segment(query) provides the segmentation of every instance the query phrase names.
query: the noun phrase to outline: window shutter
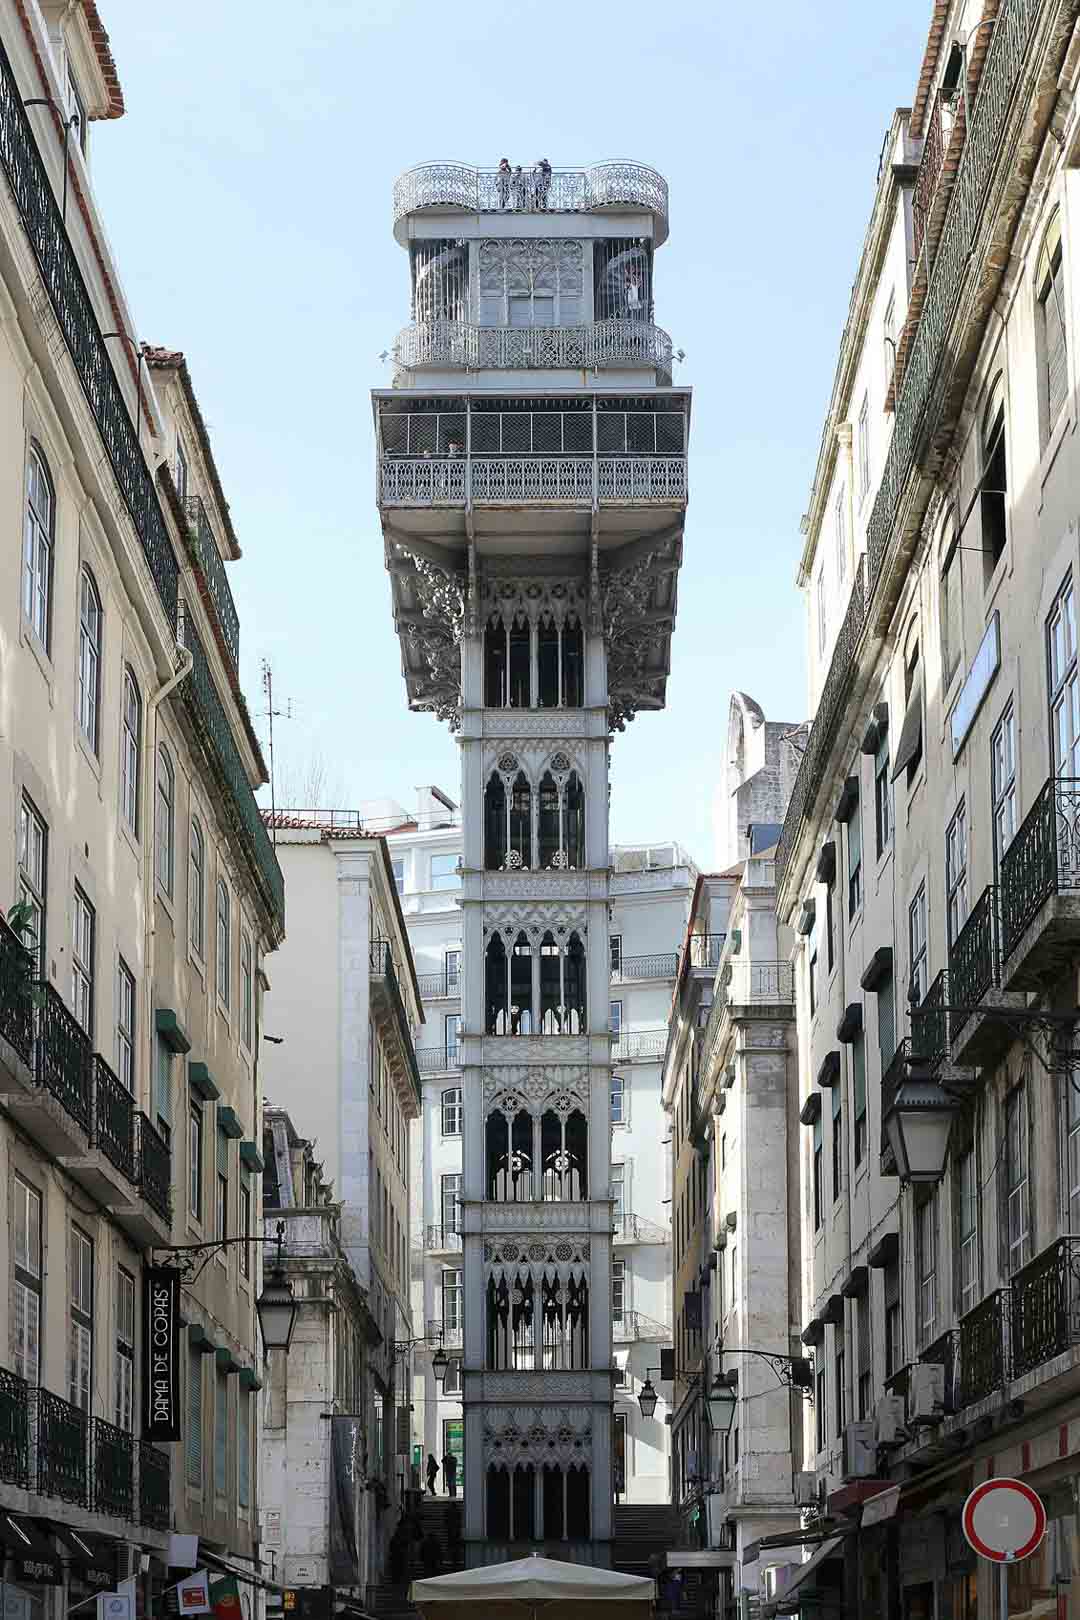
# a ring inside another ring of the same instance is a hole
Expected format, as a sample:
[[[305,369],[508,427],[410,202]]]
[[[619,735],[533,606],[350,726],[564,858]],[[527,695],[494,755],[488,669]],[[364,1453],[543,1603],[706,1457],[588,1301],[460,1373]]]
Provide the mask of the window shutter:
[[[922,753],[922,685],[921,676],[916,676],[911,691],[892,772],[893,782],[904,771],[917,762]]]
[[[1044,300],[1048,414],[1048,427],[1054,423],[1065,399],[1067,383],[1066,344],[1063,314],[1062,262],[1059,256],[1050,273],[1050,285]]]

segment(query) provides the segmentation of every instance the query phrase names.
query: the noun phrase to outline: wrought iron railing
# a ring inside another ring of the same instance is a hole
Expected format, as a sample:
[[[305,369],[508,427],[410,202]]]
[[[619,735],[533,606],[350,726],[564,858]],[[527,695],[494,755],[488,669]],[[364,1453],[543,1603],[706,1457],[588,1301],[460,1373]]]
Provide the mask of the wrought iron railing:
[[[685,968],[715,970],[718,966],[727,936],[723,933],[694,933],[688,937],[681,956],[681,966]]]
[[[30,125],[6,50],[0,45],[0,159],[61,332],[141,544],[170,626],[176,623],[179,569],[160,503],[96,316],[93,300],[82,275]]]
[[[9,925],[0,917],[0,1033],[26,1063],[30,1063],[33,1043],[33,1004],[31,984],[34,963],[32,954]]]
[[[998,1389],[1004,1388],[1009,1376],[1009,1361],[1007,1331],[1009,1288],[1001,1288],[988,1295],[979,1305],[962,1317],[959,1324],[960,1352],[959,1407],[964,1407],[978,1402]]]
[[[779,1005],[792,1003],[794,999],[794,968],[792,962],[736,960],[729,961],[721,976],[720,999],[728,1005]]]
[[[228,794],[227,808],[233,808],[241,840],[249,854],[253,871],[271,910],[282,926],[284,919],[284,881],[273,846],[263,821],[201,644],[189,617],[185,620],[184,641],[193,658],[193,670],[181,687],[189,708],[205,738],[212,758],[217,765]]]
[[[672,1331],[670,1326],[654,1319],[642,1312],[633,1310],[623,1310],[612,1313],[613,1337],[616,1341],[665,1341],[671,1339]]]
[[[135,1474],[134,1459],[136,1441],[133,1435],[100,1418],[94,1418],[92,1433],[93,1464],[92,1493],[94,1511],[130,1520],[134,1517]]]
[[[654,368],[663,380],[671,381],[672,347],[671,337],[659,327],[642,320],[624,319],[597,322],[591,325],[556,327],[489,327],[448,320],[421,321],[400,331],[394,344],[394,360],[399,367],[409,370],[433,366],[457,366],[473,369],[594,369],[609,366],[642,366]]]
[[[52,1496],[85,1508],[89,1500],[89,1415],[84,1411],[42,1387],[32,1393],[34,1451],[36,1455],[36,1490],[39,1495]]]
[[[28,1489],[30,1482],[30,1385],[15,1374],[0,1367],[0,1480],[23,1489]]]
[[[509,401],[500,409],[482,400],[461,399],[459,409],[420,408],[395,398],[379,412],[379,454],[386,459],[441,460],[460,465],[492,458],[590,458],[644,457],[685,455],[687,444],[687,417],[684,409],[631,409],[632,403],[617,398],[582,398],[578,409],[530,408],[530,401]]]
[[[372,979],[383,981],[399,1027],[414,1089],[418,1100],[421,1093],[419,1071],[411,1035],[411,1026],[400,989],[390,941],[374,940],[370,947],[370,968]]]
[[[56,990],[45,980],[36,985],[38,1000],[35,1022],[34,1066],[37,1083],[47,1089],[62,1103],[68,1114],[90,1134],[92,1124],[91,1041]]]
[[[456,997],[460,995],[460,972],[449,973],[442,972],[419,974],[417,978],[420,995],[425,999]]]
[[[1012,1375],[1019,1378],[1076,1344],[1080,1344],[1080,1236],[1065,1236],[1057,1240],[1013,1276],[1011,1294],[1012,1342]]]
[[[946,149],[946,121],[943,115],[944,101],[939,91],[925,128],[923,152],[912,196],[913,260],[917,260],[922,247]],[[951,132],[951,117],[947,122]]]
[[[855,651],[866,620],[865,561],[860,558],[843,622],[834,647],[830,666],[796,777],[776,853],[777,881],[782,884],[796,839],[804,821],[812,812],[826,774],[826,763],[849,692],[855,668]]]
[[[202,498],[196,495],[188,498],[186,503],[190,540],[194,554],[205,581],[219,626],[234,667],[238,667],[239,639],[239,620],[223,560],[217,545]]]
[[[464,505],[468,494],[472,504],[571,504],[589,507],[594,501],[617,503],[684,503],[687,497],[687,465],[685,456],[656,456],[640,457],[604,457],[595,462],[592,457],[478,457],[468,459],[383,459],[380,463],[380,503],[384,506]]]
[[[613,1216],[612,1228],[614,1243],[669,1243],[671,1239],[671,1230],[634,1213],[618,1213]]]
[[[462,1247],[462,1237],[456,1227],[449,1227],[438,1224],[429,1224],[425,1226],[424,1248],[431,1252],[439,1252],[460,1251]]]
[[[999,873],[1001,897],[1001,944],[1003,960],[1007,960],[1045,901],[1053,894],[1080,892],[1080,777],[1051,777],[1044,785],[1023,822],[1001,857]]]
[[[425,1327],[426,1338],[433,1346],[440,1343],[447,1349],[460,1349],[463,1345],[463,1324],[459,1321],[446,1323],[440,1318],[426,1320]]]
[[[958,1330],[947,1330],[919,1354],[919,1361],[926,1365],[941,1365],[944,1375],[944,1410],[947,1415],[958,1409],[958,1398],[960,1337]]]
[[[891,1061],[882,1076],[881,1093],[880,1175],[885,1176],[897,1175],[895,1158],[886,1128],[886,1117],[893,1104],[900,1085],[907,1075],[908,1065],[913,1055],[910,1037],[905,1037],[899,1041]]]
[[[147,1203],[167,1221],[171,1216],[171,1160],[170,1147],[145,1114],[140,1112],[137,1117],[137,1179],[140,1190]]]
[[[646,1030],[619,1034],[614,1043],[612,1051],[612,1060],[617,1063],[638,1060],[651,1060],[662,1059],[666,1050],[668,1036],[666,1030]]]
[[[414,166],[397,177],[393,192],[393,221],[395,226],[411,212],[434,207],[477,212],[583,211],[620,206],[646,210],[656,215],[656,243],[664,242],[668,232],[669,202],[667,182],[649,166],[629,161],[613,161],[572,169],[553,169],[543,187],[532,173],[524,170],[519,183],[491,168],[479,168],[455,162],[432,162]]]
[[[949,950],[949,980],[951,1001],[957,1008],[969,1008],[978,1005],[989,990],[1000,983],[1000,967],[998,947],[998,890],[993,884],[984,889]],[[957,1036],[968,1018],[961,1014],[954,1022],[953,1037]]]
[[[94,1135],[95,1144],[114,1166],[133,1182],[136,1178],[135,1107],[133,1098],[105,1060],[96,1052],[93,1057]]]
[[[946,971],[942,970],[934,979],[921,1003],[911,1011],[911,1044],[910,1056],[935,1070],[949,1056],[948,1017],[946,1010],[948,1003],[948,979]]]
[[[139,1519],[141,1524],[161,1530],[169,1530],[171,1517],[170,1502],[170,1462],[168,1453],[144,1440],[139,1445]]]
[[[457,1071],[462,1066],[457,1046],[424,1048],[417,1050],[415,1054],[418,1073],[425,1074]]]
[[[670,979],[675,979],[678,965],[678,952],[664,952],[647,955],[621,956],[617,965],[613,964],[611,971],[611,981]]]

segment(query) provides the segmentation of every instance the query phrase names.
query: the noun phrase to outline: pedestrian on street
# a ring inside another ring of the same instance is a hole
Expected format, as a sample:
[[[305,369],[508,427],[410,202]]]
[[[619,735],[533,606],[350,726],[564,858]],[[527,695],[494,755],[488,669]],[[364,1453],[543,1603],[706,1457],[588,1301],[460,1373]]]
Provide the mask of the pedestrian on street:
[[[429,1453],[426,1470],[428,1491],[433,1497],[436,1493],[435,1488],[435,1481],[439,1471],[439,1465],[433,1454]]]
[[[457,1492],[457,1457],[448,1451],[442,1459],[442,1470],[447,1493],[451,1499],[456,1498]]]

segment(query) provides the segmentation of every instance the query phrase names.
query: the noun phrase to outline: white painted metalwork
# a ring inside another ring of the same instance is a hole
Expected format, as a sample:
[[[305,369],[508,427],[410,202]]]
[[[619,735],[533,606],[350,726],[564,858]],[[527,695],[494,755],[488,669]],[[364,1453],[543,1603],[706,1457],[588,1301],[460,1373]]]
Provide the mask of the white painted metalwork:
[[[687,465],[684,456],[615,457],[551,457],[474,458],[384,458],[380,465],[380,503],[382,507],[465,506],[467,467],[471,481],[472,504],[572,503],[589,507],[592,503],[596,466],[598,501],[620,503],[684,503],[687,497]]]
[[[459,366],[467,368],[594,369],[612,366],[643,366],[655,369],[661,382],[671,382],[672,342],[668,333],[648,322],[618,319],[586,325],[563,327],[483,327],[450,320],[423,321],[400,331],[394,346],[394,363],[405,371],[431,366]]]
[[[554,169],[545,187],[535,183],[531,173],[524,173],[516,183],[501,182],[497,171],[453,162],[433,162],[414,166],[395,180],[393,203],[394,227],[410,213],[427,208],[438,207],[478,212],[575,212],[616,207],[641,208],[654,214],[656,244],[667,240],[669,221],[668,183],[652,168],[632,161],[604,162],[581,169]]]

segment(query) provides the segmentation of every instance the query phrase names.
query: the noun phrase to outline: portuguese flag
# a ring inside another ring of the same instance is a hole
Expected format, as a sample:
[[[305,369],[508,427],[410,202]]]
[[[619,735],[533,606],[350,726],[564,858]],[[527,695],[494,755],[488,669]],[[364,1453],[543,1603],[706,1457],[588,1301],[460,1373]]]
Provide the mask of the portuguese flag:
[[[209,1598],[213,1613],[217,1620],[241,1620],[241,1610],[239,1590],[237,1579],[231,1575],[212,1582],[209,1589]]]

